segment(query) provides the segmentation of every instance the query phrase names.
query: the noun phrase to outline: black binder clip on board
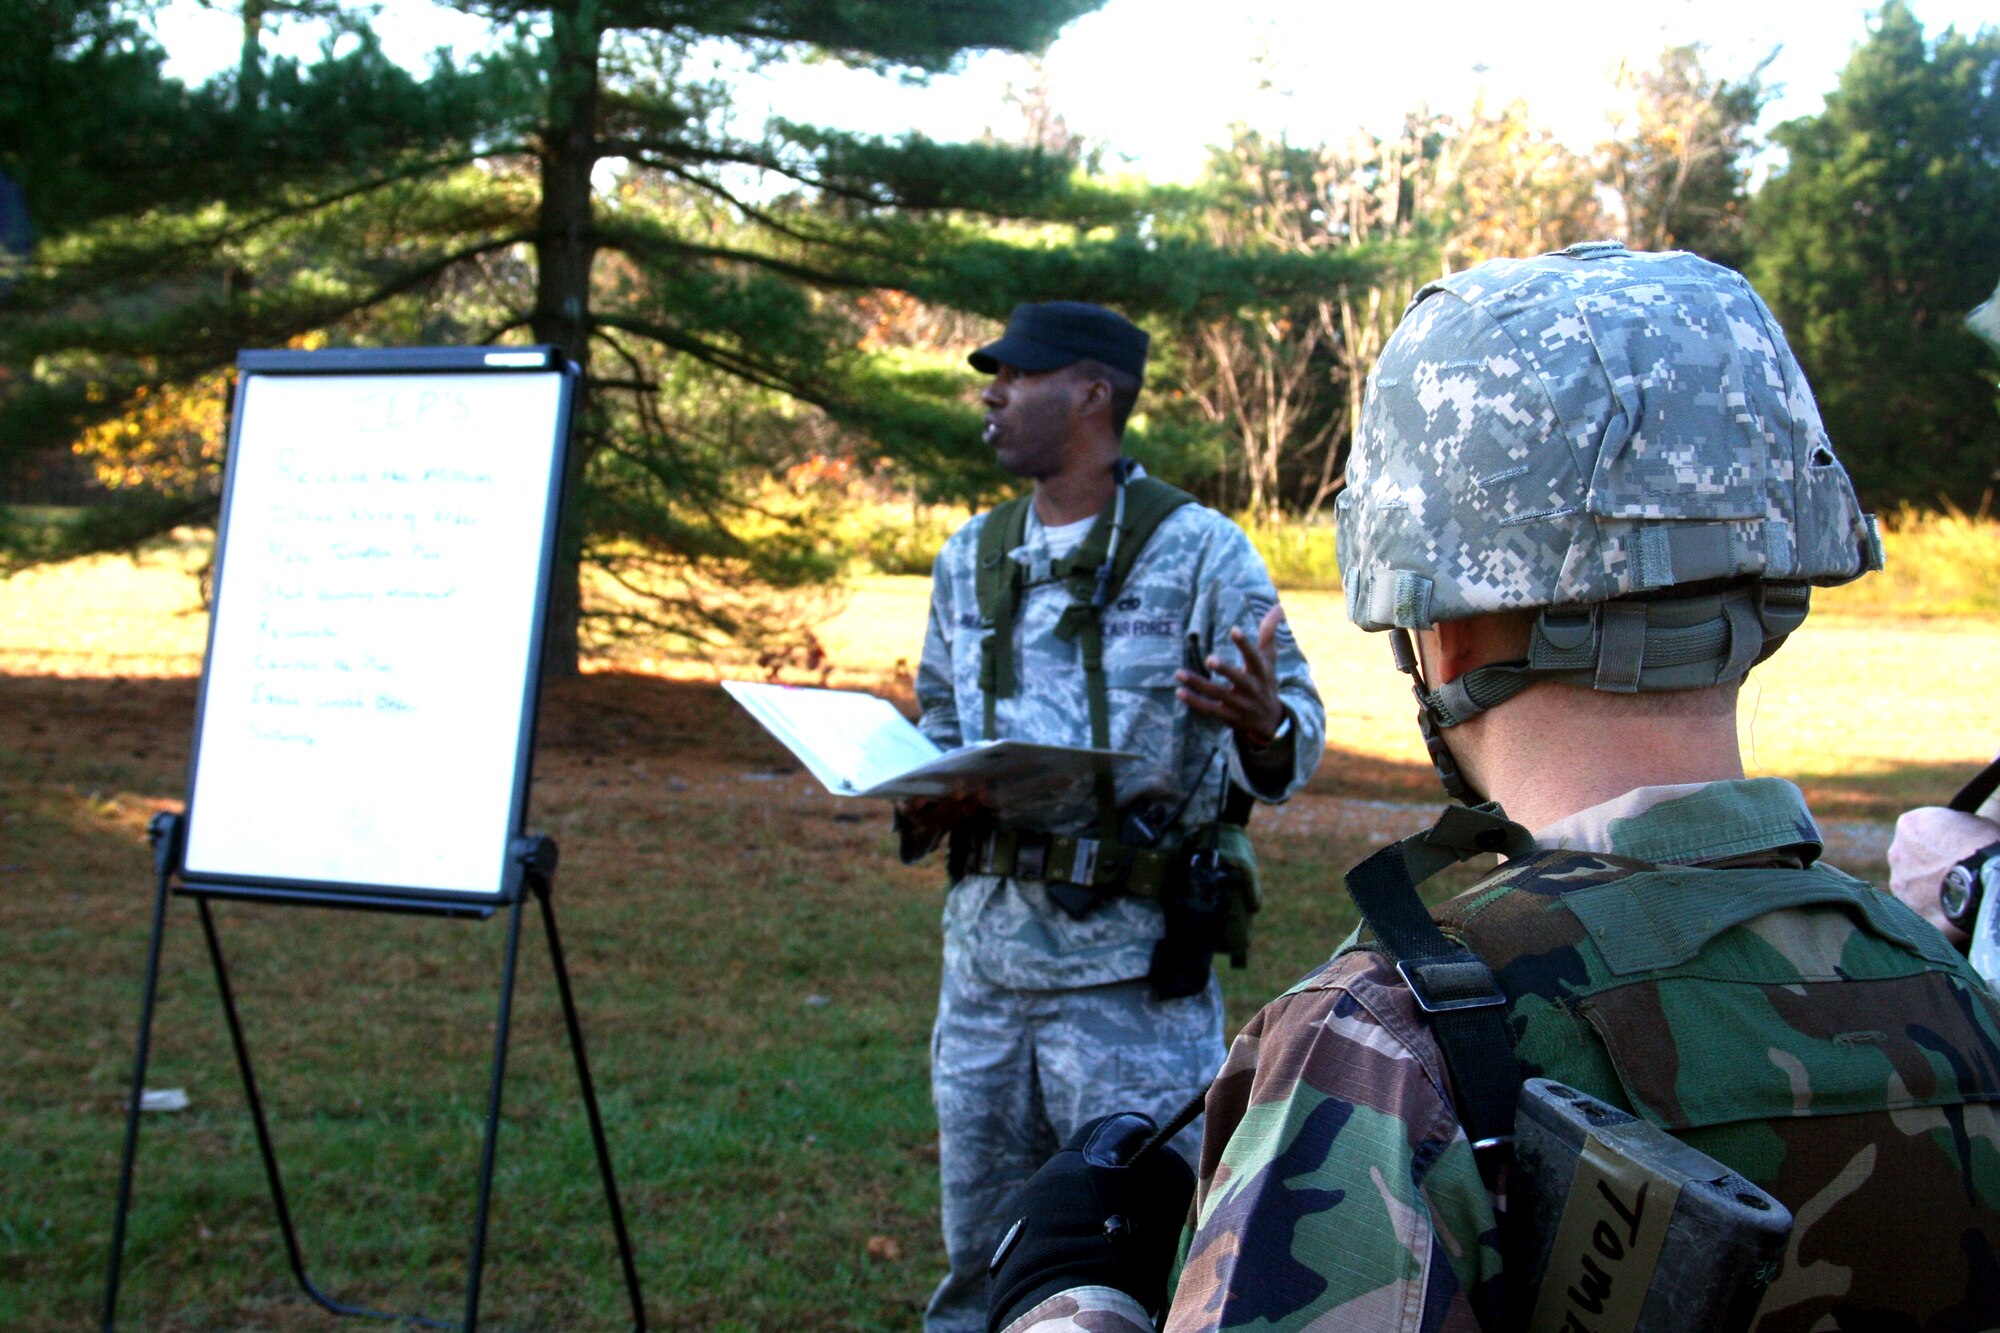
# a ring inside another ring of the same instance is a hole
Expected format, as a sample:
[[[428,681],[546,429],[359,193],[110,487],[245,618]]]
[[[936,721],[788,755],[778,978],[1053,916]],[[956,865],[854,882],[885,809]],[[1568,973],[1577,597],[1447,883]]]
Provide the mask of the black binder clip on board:
[[[577,371],[556,348],[537,347],[242,352],[238,357],[209,626],[185,812],[155,816],[151,830],[157,886],[103,1310],[103,1328],[114,1329],[168,899],[195,901],[290,1268],[304,1293],[331,1313],[408,1320],[430,1327],[476,1329],[522,917],[530,897],[538,904],[636,1328],[646,1327],[638,1280],[554,913],[555,842],[524,832],[548,596],[555,562]],[[483,920],[508,915],[462,1325],[372,1310],[328,1297],[307,1274],[212,911],[215,899]]]

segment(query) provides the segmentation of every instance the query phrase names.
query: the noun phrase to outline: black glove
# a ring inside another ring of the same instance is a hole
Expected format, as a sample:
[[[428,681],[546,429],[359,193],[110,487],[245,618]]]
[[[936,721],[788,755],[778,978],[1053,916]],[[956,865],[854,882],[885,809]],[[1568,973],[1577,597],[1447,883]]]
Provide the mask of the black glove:
[[[1149,1312],[1159,1311],[1167,1301],[1166,1281],[1177,1251],[1179,1234],[1193,1194],[1194,1175],[1182,1157],[1163,1144],[1134,1161],[1134,1154],[1157,1130],[1149,1116],[1122,1112],[1091,1121],[1079,1129],[1065,1148],[1045,1163],[1014,1198],[1008,1212],[1018,1219],[1007,1231],[992,1260],[988,1331],[995,1333],[1032,1306],[1062,1290],[1085,1285],[1109,1286],[1128,1293]]]

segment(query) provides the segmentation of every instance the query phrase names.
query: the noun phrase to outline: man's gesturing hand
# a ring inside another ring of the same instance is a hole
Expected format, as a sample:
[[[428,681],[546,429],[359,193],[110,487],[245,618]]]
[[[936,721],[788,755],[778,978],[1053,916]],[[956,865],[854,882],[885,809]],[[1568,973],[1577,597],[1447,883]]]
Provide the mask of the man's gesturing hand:
[[[1235,730],[1240,743],[1255,749],[1271,745],[1286,716],[1278,694],[1276,667],[1277,651],[1277,629],[1284,615],[1281,606],[1273,605],[1260,624],[1254,649],[1242,628],[1231,628],[1230,639],[1242,655],[1242,666],[1229,665],[1214,655],[1206,659],[1209,676],[1205,677],[1184,669],[1176,672],[1178,698],[1194,711],[1217,719]]]

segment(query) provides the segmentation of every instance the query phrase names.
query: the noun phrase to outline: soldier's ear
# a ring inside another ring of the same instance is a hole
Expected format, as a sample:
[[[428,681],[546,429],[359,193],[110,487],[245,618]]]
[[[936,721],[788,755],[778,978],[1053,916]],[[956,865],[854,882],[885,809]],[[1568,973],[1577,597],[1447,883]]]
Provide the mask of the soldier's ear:
[[[1507,612],[1439,622],[1430,631],[1418,631],[1419,642],[1424,650],[1426,671],[1436,673],[1426,677],[1433,689],[1481,666],[1526,657],[1532,628],[1532,616],[1525,613]]]
[[[1075,412],[1080,416],[1104,415],[1108,420],[1111,412],[1112,386],[1101,376],[1078,376],[1083,391],[1076,400]]]

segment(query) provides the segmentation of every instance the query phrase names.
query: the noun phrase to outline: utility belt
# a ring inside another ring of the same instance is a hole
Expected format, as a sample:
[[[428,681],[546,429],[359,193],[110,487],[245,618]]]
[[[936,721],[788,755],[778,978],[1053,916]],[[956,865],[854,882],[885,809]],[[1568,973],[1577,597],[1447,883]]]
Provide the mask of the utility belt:
[[[952,883],[974,873],[1042,883],[1051,902],[1073,919],[1084,919],[1107,898],[1125,894],[1159,902],[1166,930],[1155,946],[1148,975],[1158,998],[1171,1000],[1205,989],[1215,953],[1227,954],[1236,969],[1247,965],[1252,917],[1262,906],[1256,857],[1244,824],[1227,809],[1222,820],[1201,827],[1179,842],[1138,846],[1088,835],[1067,835],[980,820],[954,829],[950,836],[948,868]]]
[[[1177,858],[1173,849],[1133,848],[1092,836],[1055,834],[1023,827],[989,826],[953,830],[950,851],[953,880],[968,874],[985,874],[1090,890],[1095,897],[1124,894],[1157,900],[1170,883]]]

